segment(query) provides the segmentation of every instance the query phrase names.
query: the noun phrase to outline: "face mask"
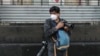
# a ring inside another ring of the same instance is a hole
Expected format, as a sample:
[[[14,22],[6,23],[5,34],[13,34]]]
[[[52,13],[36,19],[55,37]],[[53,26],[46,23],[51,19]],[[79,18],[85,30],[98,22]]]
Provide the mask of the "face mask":
[[[56,20],[57,19],[57,15],[51,14],[51,18],[52,20]]]

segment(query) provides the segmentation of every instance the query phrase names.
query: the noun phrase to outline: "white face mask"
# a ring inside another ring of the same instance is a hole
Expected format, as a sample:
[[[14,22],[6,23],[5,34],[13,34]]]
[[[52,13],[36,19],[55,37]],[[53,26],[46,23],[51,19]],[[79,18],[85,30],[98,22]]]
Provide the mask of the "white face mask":
[[[56,20],[57,19],[57,15],[51,14],[51,18],[52,20]]]

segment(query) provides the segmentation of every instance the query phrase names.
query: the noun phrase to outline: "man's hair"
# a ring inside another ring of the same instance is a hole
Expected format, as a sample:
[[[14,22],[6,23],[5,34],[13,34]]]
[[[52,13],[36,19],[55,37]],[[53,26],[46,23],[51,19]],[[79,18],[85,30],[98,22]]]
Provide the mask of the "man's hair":
[[[49,11],[50,13],[54,11],[57,13],[60,13],[60,8],[56,6],[52,6]]]

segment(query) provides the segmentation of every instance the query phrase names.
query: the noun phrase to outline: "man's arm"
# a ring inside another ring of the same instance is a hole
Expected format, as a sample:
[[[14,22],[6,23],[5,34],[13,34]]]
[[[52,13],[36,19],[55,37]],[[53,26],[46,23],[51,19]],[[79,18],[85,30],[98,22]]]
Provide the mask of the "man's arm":
[[[64,29],[67,33],[68,32],[69,35],[71,35],[71,31],[74,27],[74,24],[70,24],[65,20],[63,20],[63,21],[65,25]]]
[[[65,27],[64,28],[68,30],[72,30],[74,28],[74,24],[69,24],[66,20],[62,19],[62,20],[64,23]]]
[[[64,30],[67,31],[68,31],[70,27],[67,21],[63,19],[60,21],[64,23]]]
[[[52,29],[49,22],[51,21],[48,19],[47,19],[44,24],[44,31],[45,37],[50,37],[52,35],[57,32],[57,31],[56,27],[52,27]]]

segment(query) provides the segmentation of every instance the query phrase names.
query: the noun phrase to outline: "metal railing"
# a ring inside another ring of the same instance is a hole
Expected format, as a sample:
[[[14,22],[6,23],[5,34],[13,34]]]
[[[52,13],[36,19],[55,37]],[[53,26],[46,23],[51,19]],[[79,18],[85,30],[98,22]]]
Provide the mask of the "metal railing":
[[[0,5],[41,5],[39,6],[46,5],[56,5],[65,6],[63,5],[68,6],[99,6],[100,4],[100,0],[94,0],[94,2],[92,1],[91,3],[91,0],[87,0],[83,1],[81,0],[74,2],[76,1],[66,2],[62,1],[62,0],[59,2],[58,3],[54,2],[49,2],[49,0],[48,1],[40,0],[41,1],[31,0],[27,1],[21,0],[15,0],[17,1],[13,0],[9,1],[8,0],[6,1],[0,0]]]

